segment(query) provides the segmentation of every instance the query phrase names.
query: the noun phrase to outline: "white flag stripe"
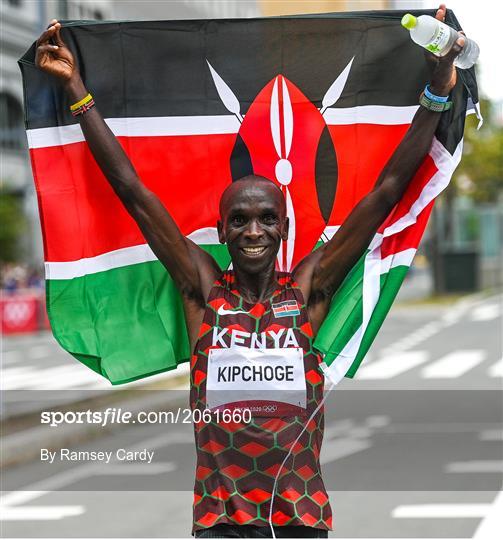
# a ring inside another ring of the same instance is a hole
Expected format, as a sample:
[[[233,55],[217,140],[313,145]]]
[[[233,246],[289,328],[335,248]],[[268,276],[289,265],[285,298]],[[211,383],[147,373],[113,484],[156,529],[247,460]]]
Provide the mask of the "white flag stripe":
[[[461,158],[463,144],[461,139],[453,155],[434,137],[429,154],[437,167],[437,171],[424,187],[419,196],[405,215],[386,228],[382,234],[376,234],[372,242],[365,260],[362,295],[363,301],[363,317],[362,324],[349,340],[346,345],[336,358],[332,360],[329,366],[324,362],[320,365],[325,374],[335,385],[342,379],[341,373],[345,370],[344,375],[353,364],[368,326],[369,321],[379,298],[373,291],[380,291],[380,271],[375,272],[378,259],[376,252],[380,252],[380,248],[383,238],[392,236],[415,224],[419,215],[436,197],[448,184],[453,173]],[[370,290],[373,294],[367,294]]]
[[[485,517],[490,510],[491,505],[482,503],[478,504],[470,504],[457,503],[453,504],[430,504],[404,505],[396,507],[392,513],[392,518],[404,518],[411,519],[424,518],[428,519],[435,518],[476,518]]]
[[[396,125],[410,124],[419,106],[419,105],[399,107],[368,105],[366,106],[360,106],[349,108],[329,108],[324,112],[323,117],[328,125],[349,125],[357,123],[367,124]]]
[[[59,280],[71,279],[126,266],[158,260],[155,255],[147,244],[142,244],[108,252],[94,257],[80,259],[75,261],[55,262],[45,262],[45,273],[46,279]],[[417,250],[411,248],[384,258],[381,263],[381,273],[384,273],[397,266],[410,265]],[[188,238],[198,244],[206,244],[215,245],[219,243],[217,229],[209,227],[197,230],[187,236]],[[327,227],[330,238],[339,227]],[[294,238],[293,231],[290,231],[292,240]]]
[[[399,266],[410,266],[412,262],[417,250],[412,248],[390,255],[386,257],[381,260],[381,264],[380,273],[383,274],[388,272],[392,268]]]
[[[278,77],[276,77],[273,87],[271,98],[270,111],[270,119],[271,133],[273,140],[274,145],[278,158],[284,157],[281,154],[280,126],[279,100],[278,93]]]
[[[116,136],[135,137],[208,135],[227,134],[234,134],[238,132],[240,125],[239,120],[233,115],[219,115],[217,116],[183,116],[161,117],[113,118],[104,119],[112,131]],[[57,146],[76,143],[85,141],[79,124],[63,126],[32,129],[27,130],[29,148],[32,149]]]
[[[495,378],[499,377],[503,377],[503,357],[489,368],[489,376]]]
[[[241,124],[235,115],[219,115],[217,116],[180,116],[158,117],[108,118],[104,120],[116,136],[132,137],[208,135],[238,133]],[[393,125],[409,124],[419,106],[399,107],[369,105],[342,109],[327,109],[324,114],[324,119],[328,125],[348,125],[357,122],[370,124]],[[28,145],[30,149],[50,147],[76,143],[85,141],[79,124],[32,129],[27,130]]]
[[[75,278],[126,266],[158,260],[147,243],[139,245],[123,248],[92,257],[80,259],[75,261],[57,262],[45,262],[45,273],[46,279],[58,279],[62,280]],[[219,244],[217,229],[208,227],[197,230],[187,236],[188,238],[198,244]]]
[[[424,351],[413,351],[390,355],[385,358],[381,359],[361,368],[355,375],[355,379],[376,380],[389,379],[401,374],[414,368],[428,360],[428,354]]]
[[[284,125],[285,147],[285,155],[284,157],[288,159],[291,149],[292,142],[293,138],[293,113],[292,106],[289,94],[287,85],[285,81],[284,77],[282,77],[283,105],[283,119]]]
[[[484,350],[463,350],[461,351],[454,351],[446,355],[424,368],[421,373],[422,377],[427,379],[436,378],[450,379],[459,377],[461,376],[482,362],[486,358],[487,354]]]

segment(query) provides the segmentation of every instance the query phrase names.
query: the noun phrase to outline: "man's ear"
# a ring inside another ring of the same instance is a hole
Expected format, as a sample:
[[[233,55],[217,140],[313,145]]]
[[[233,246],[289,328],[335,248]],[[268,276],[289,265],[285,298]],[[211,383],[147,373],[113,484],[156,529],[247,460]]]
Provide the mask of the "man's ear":
[[[281,237],[284,241],[288,240],[289,222],[289,218],[287,217],[285,217],[285,219],[283,223],[283,228]]]
[[[217,222],[217,229],[219,241],[221,244],[225,244],[226,242],[225,235],[223,229],[223,225],[221,221],[219,219]]]

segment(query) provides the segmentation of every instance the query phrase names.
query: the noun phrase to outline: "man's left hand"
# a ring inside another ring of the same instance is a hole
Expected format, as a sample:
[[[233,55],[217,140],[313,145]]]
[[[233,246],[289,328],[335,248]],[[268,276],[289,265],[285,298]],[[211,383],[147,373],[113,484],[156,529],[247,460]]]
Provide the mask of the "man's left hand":
[[[433,65],[433,69],[430,89],[433,94],[441,96],[447,96],[455,85],[457,80],[456,69],[453,63],[455,59],[460,53],[465,43],[465,37],[461,34],[460,36],[446,55],[442,57],[438,57],[426,51],[427,58]],[[436,13],[435,18],[443,22],[446,14],[446,4],[441,4]]]

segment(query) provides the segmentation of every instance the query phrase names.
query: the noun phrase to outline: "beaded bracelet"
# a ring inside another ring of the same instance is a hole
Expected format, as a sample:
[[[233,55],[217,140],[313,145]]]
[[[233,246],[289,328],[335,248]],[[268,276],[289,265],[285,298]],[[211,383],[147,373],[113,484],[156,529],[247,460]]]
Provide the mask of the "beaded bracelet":
[[[89,92],[85,97],[72,105],[70,107],[71,114],[74,116],[82,115],[89,110],[95,105],[94,99]]]
[[[452,101],[440,102],[434,101],[430,99],[426,96],[424,92],[420,94],[419,104],[429,110],[435,112],[444,112],[450,109],[452,105]]]

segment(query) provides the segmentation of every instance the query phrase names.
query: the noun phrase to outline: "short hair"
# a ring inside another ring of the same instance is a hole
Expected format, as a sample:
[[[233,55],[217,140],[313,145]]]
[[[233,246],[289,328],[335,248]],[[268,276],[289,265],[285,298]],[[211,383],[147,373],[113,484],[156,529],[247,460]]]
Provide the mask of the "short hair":
[[[269,179],[263,176],[259,175],[252,174],[244,176],[233,181],[230,185],[226,187],[221,196],[220,201],[219,208],[220,216],[222,216],[223,202],[228,192],[236,182],[266,182],[270,185],[274,186],[278,191],[281,195],[282,199],[285,200],[284,195],[280,187],[276,183]]]

